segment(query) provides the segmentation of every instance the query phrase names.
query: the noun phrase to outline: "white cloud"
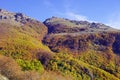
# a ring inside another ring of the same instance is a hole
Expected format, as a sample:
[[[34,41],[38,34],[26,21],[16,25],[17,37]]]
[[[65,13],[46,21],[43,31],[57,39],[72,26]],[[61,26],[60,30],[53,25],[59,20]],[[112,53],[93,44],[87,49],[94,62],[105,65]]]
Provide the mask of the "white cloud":
[[[77,20],[81,20],[86,21],[87,20],[88,22],[88,18],[85,16],[78,14],[76,14],[72,12],[67,12],[66,15],[69,19]]]
[[[111,14],[113,15],[109,16],[109,18],[106,24],[114,28],[119,29],[120,29],[120,14],[116,13],[117,14]]]
[[[116,21],[115,19],[115,21],[111,21],[108,23],[106,24],[114,28],[119,29],[120,29],[120,20]]]

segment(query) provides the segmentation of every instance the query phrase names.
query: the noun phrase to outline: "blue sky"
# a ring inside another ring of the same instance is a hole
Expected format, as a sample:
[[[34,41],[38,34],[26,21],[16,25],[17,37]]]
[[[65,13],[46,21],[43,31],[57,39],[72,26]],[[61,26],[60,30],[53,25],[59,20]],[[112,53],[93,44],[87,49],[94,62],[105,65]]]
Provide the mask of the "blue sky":
[[[65,18],[77,20],[86,20],[92,22],[92,21],[96,22],[100,22],[106,24],[107,24],[116,28],[120,29],[120,0],[15,0],[9,1],[11,0],[5,1],[7,0],[1,0],[0,4],[0,8],[5,9],[9,11],[16,12],[21,12],[29,16],[38,20],[43,21],[47,18],[54,16]]]

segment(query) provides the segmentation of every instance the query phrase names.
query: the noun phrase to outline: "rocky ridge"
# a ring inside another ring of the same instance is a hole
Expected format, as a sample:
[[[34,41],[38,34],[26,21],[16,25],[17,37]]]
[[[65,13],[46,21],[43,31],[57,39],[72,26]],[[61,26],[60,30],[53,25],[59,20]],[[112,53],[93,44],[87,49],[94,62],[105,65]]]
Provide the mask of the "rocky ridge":
[[[48,32],[49,34],[54,33],[54,34],[58,33],[56,34],[60,33],[64,34],[62,33],[93,33],[96,32],[94,33],[99,32],[104,32],[113,31],[117,31],[117,30],[112,28],[112,27],[105,25],[101,23],[97,23],[93,22],[91,23],[87,21],[80,21],[72,20],[61,18],[55,17],[51,17],[53,18],[49,18],[44,21],[44,23],[48,28]]]
[[[0,9],[0,22],[4,22],[18,24],[24,24],[29,21],[33,20],[33,19],[29,17],[22,13],[16,13],[10,12],[6,10]]]

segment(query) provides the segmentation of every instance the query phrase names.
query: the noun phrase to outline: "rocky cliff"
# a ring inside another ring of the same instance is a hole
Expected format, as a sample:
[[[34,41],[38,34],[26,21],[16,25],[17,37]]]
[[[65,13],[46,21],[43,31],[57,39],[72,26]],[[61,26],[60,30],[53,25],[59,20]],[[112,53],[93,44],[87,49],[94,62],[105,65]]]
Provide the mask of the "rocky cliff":
[[[8,22],[21,23],[23,24],[27,22],[27,21],[34,20],[29,17],[21,13],[15,13],[11,12],[1,9],[0,10],[0,21]]]

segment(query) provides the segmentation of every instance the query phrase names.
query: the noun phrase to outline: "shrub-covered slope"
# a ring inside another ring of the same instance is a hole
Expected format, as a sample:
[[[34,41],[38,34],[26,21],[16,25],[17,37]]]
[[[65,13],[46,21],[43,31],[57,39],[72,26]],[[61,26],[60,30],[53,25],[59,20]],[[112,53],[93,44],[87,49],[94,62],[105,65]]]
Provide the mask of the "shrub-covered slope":
[[[120,78],[120,73],[119,67],[120,69],[119,60],[120,62],[119,56],[120,52],[119,48],[120,48],[119,42],[120,44],[120,31],[112,28],[103,24],[99,23],[90,23],[86,21],[77,21],[65,19],[54,17],[47,19],[44,23],[48,28],[48,35],[44,38],[43,43],[47,45],[53,52],[60,53],[68,53],[74,55],[74,58],[78,60],[93,66],[105,71],[119,78]],[[109,79],[104,79],[107,80]],[[103,78],[102,80],[104,80]],[[110,80],[112,80],[111,78]]]

